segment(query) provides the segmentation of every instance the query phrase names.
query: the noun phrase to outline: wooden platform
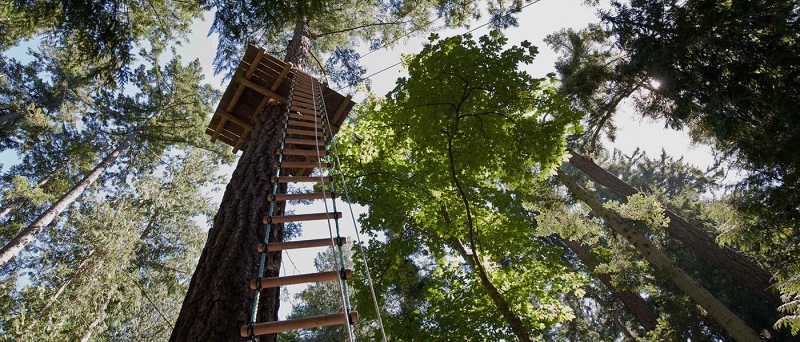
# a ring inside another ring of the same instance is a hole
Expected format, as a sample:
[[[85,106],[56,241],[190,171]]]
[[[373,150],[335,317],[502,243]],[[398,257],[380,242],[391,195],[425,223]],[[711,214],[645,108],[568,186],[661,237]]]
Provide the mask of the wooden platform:
[[[294,99],[297,106],[300,101],[308,102],[312,95],[310,90],[313,76],[292,67],[292,65],[265,53],[263,49],[250,46],[247,50],[223,96],[206,130],[206,134],[210,135],[212,142],[218,140],[233,147],[233,154],[247,146],[249,136],[259,117],[264,114],[268,104],[285,104],[290,93],[292,77],[297,73],[297,82]],[[345,96],[325,87],[322,92],[334,135],[338,131],[354,104],[350,96]],[[289,174],[300,176],[310,173],[309,169],[298,169]],[[302,156],[292,156],[291,161],[303,162],[310,159]]]

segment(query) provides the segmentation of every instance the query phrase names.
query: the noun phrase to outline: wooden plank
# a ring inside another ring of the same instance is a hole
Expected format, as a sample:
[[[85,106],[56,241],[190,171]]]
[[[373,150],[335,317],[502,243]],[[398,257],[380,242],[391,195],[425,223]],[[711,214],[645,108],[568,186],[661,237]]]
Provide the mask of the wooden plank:
[[[317,123],[313,122],[302,121],[296,120],[289,120],[288,123],[290,126],[304,127],[315,129],[317,129],[321,132],[323,128],[322,124],[318,122]]]
[[[315,100],[313,94],[307,93],[300,91],[296,90],[293,96],[294,101],[299,100],[300,102],[304,102],[308,103],[313,104]]]
[[[342,212],[332,212],[330,213],[322,213],[304,214],[281,216],[272,216],[272,223],[283,223],[287,222],[310,221],[316,220],[337,219],[342,218]],[[269,223],[269,217],[263,217],[263,223],[265,224]]]
[[[296,176],[294,177],[272,177],[270,182],[286,183],[309,182],[334,182],[336,179],[336,177],[322,176]]]
[[[307,248],[331,246],[344,246],[347,242],[347,237],[339,237],[332,239],[328,238],[318,239],[283,242],[277,242],[265,244],[259,244],[256,250],[260,253],[267,252],[274,252],[286,250]]]
[[[256,55],[255,60],[250,66],[247,71],[244,77],[246,79],[250,79],[257,68],[259,62],[264,55],[264,50],[259,48]],[[226,107],[226,112],[233,112],[234,109],[244,90],[245,86],[243,85],[239,85],[233,97],[229,103],[227,109]]]
[[[351,95],[347,95],[344,99],[340,105],[336,110],[333,116],[330,117],[330,121],[333,125],[338,126],[340,125],[340,118],[348,106],[351,101]]]
[[[253,335],[262,335],[278,333],[293,330],[305,329],[337,325],[354,324],[358,322],[359,318],[357,311],[351,311],[346,315],[342,313],[314,316],[296,319],[279,321],[253,324],[252,329]],[[250,328],[248,325],[240,327],[240,335],[243,337],[248,337]]]
[[[313,109],[309,109],[295,106],[294,104],[291,108],[291,111],[300,113],[302,114],[314,116],[317,115],[317,111],[316,113]]]
[[[302,120],[307,121],[318,121],[319,119],[320,118],[314,115],[308,115],[300,114],[295,112],[289,114],[289,118],[292,119]]]
[[[243,144],[249,136],[249,134],[253,131],[249,129],[245,129],[244,133],[243,133],[237,141],[232,150],[232,153],[235,154],[237,153]]]
[[[307,168],[328,167],[332,167],[332,163],[321,162],[323,163],[311,162],[283,162],[281,163],[275,162],[273,166],[277,167],[279,166],[283,168]]]
[[[312,193],[290,194],[282,194],[270,195],[266,197],[268,202],[274,201],[279,202],[283,201],[302,200],[315,200],[322,199],[337,198],[337,196],[329,191],[325,193]]]
[[[273,98],[277,101],[281,103],[287,103],[287,98],[274,92],[259,85],[251,81],[241,77],[238,77],[237,81],[254,90],[266,96]]]
[[[276,80],[270,88],[271,91],[276,92],[279,87],[285,78],[289,71],[293,68],[293,64],[291,63],[286,63],[283,68]]]
[[[264,278],[259,280],[252,280],[250,283],[250,289],[255,290],[259,288],[259,281],[261,289],[272,288],[282,286],[316,282],[325,281],[340,280],[342,273],[344,273],[344,279],[352,279],[352,270],[346,269],[344,272],[338,271],[331,271],[308,274],[295,275],[289,276]]]
[[[292,149],[285,149],[281,151],[280,149],[275,153],[278,154],[290,155],[311,156],[317,156],[318,154],[322,156],[330,154],[326,151],[322,150],[310,149],[312,150]]]
[[[305,145],[320,146],[324,146],[325,142],[321,140],[316,141],[314,140],[301,139],[291,138],[287,138],[286,137],[285,142],[290,144]]]
[[[219,110],[214,114],[220,115],[223,118],[228,120],[240,126],[246,130],[253,130],[254,126],[251,124],[247,122],[242,120],[230,113],[229,113]]]
[[[316,136],[320,138],[320,140],[323,136],[322,132],[318,132],[311,130],[293,129],[289,128],[286,132],[288,134],[294,135],[311,136]]]
[[[224,116],[221,116],[220,120],[215,128],[210,140],[212,143],[216,141],[219,135],[227,120]]]

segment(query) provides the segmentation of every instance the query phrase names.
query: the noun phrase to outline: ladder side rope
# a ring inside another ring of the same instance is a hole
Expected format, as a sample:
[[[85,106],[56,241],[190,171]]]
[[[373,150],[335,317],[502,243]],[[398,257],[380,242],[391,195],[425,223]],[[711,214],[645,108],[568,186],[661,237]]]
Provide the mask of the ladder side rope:
[[[375,308],[379,327],[382,337],[383,342],[388,342],[386,335],[379,304],[377,298],[374,287],[370,269],[366,258],[366,254],[363,246],[358,224],[354,214],[351,198],[350,198],[345,176],[341,171],[341,164],[335,140],[332,140],[330,145],[333,147],[332,159],[330,152],[329,155],[329,161],[333,159],[336,163],[329,163],[335,165],[340,171],[341,178],[346,202],[349,208],[351,218],[356,235],[358,248],[361,253],[362,262],[363,262],[374,307]],[[333,133],[331,123],[326,120],[327,125],[329,130]],[[321,105],[324,107],[324,100]],[[327,113],[325,110],[325,114],[327,117]],[[332,174],[328,173],[330,177]]]
[[[255,290],[250,320],[248,324],[248,341],[254,341],[253,325],[256,323],[260,299],[261,289],[261,279],[265,276],[266,266],[267,249],[265,248],[260,254],[260,261],[258,275],[256,281],[257,286]],[[287,109],[283,126],[280,147],[280,152],[278,155],[278,161],[275,167],[275,177],[280,177],[281,165],[283,159],[286,142],[289,116],[291,109],[297,78],[297,72],[295,72],[292,79],[291,87],[287,102]],[[276,201],[271,201],[270,203],[268,219],[265,228],[265,233],[263,241],[264,244],[269,243],[269,238],[271,233],[272,219],[275,209]],[[272,188],[272,196],[274,197],[277,193],[279,183],[275,181]]]
[[[329,182],[331,189],[331,198],[333,211],[336,212],[335,188],[333,179],[331,177],[333,173],[330,162],[327,134],[324,123],[327,115],[324,111],[324,100],[318,81],[312,79],[311,86],[313,93],[315,88],[319,94],[319,99],[321,100],[320,111],[317,110],[317,95],[312,93],[312,103],[315,115],[314,122],[314,129],[315,133],[319,132],[320,130],[317,124],[317,116],[322,120],[322,131],[327,161],[327,170]],[[344,307],[343,313],[345,317],[347,324],[348,337],[351,342],[355,341],[353,326],[349,319],[349,313],[351,309],[344,272],[345,268],[342,245],[338,243],[339,261],[334,257],[334,265],[339,268],[342,275],[340,278],[340,290]],[[338,217],[334,215],[334,219],[336,230],[336,239],[341,239]],[[317,146],[317,160],[319,169],[322,170],[322,157]],[[332,241],[334,240],[332,228],[329,219],[327,221],[329,232]],[[326,214],[329,212],[327,201],[323,199]],[[323,195],[325,199],[325,185],[323,181],[321,188]],[[319,135],[315,134],[315,142],[318,143]]]

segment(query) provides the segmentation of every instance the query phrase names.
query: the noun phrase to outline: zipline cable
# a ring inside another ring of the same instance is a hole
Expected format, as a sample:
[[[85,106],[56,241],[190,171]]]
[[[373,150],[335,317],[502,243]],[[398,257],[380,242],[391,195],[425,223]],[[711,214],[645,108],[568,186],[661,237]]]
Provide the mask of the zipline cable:
[[[351,200],[349,195],[349,191],[346,182],[346,178],[341,170],[341,163],[336,145],[336,140],[331,140],[331,146],[333,146],[333,155],[340,172],[345,199],[349,209],[357,239],[357,244],[361,253],[362,261],[364,265],[372,300],[375,308],[379,327],[382,337],[383,342],[388,342],[386,335],[379,304],[377,298],[374,287],[370,269],[366,257],[366,253],[362,243],[359,227],[355,218]],[[329,121],[326,121],[330,130],[333,130]]]
[[[358,84],[376,75],[386,71],[399,65],[402,63],[402,60],[379,71],[359,79]],[[362,58],[367,56],[378,50],[382,49],[390,44],[395,42],[400,39],[418,30],[412,30],[406,34],[376,49],[370,51],[364,55],[355,60],[358,61]],[[458,35],[470,33],[487,26],[492,23],[491,20],[486,22],[481,25],[464,32]],[[538,3],[542,0],[535,0],[519,8],[520,12],[530,6]],[[339,92],[343,90],[349,89],[354,87],[354,85],[349,85],[335,90]],[[429,22],[428,24],[435,22],[437,20],[441,19],[441,16]]]
[[[345,265],[341,243],[337,243],[339,255],[339,261],[334,257],[334,266],[340,269],[340,290],[342,297],[342,301],[344,308],[343,313],[345,317],[349,340],[355,342],[353,327],[349,320],[350,305],[345,276]],[[320,110],[317,110],[317,95],[312,94],[312,100],[314,114],[314,136],[315,142],[318,168],[322,171],[322,158],[319,148],[319,131],[316,113],[319,113],[319,117],[323,122],[327,122],[326,118],[327,114],[325,108],[324,100],[318,81],[312,79],[311,84],[312,93],[314,93],[315,87],[319,93],[319,99],[321,99]],[[331,177],[332,172],[327,141],[327,133],[324,124],[322,126],[323,142],[328,160],[327,165],[329,179],[329,183],[331,187],[331,198],[333,210],[336,213],[336,207],[334,181]],[[326,213],[330,213],[325,195],[325,184],[323,180],[321,188]],[[336,228],[336,239],[340,240],[340,228],[338,218],[334,214],[334,220]],[[326,220],[328,228],[332,243],[334,240],[333,231],[329,220]]]

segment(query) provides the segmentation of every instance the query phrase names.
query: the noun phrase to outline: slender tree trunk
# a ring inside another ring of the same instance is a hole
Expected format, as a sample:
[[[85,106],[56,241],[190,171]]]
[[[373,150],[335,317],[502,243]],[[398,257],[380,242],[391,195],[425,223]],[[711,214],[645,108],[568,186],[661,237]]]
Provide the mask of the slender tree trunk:
[[[485,271],[485,267],[481,263],[476,254],[469,254],[461,241],[456,238],[452,238],[450,244],[462,257],[466,261],[477,271],[482,285],[487,291],[494,304],[514,333],[517,337],[519,341],[533,341],[528,330],[524,326],[522,321],[513,311],[508,303],[488,276]]]
[[[50,308],[55,304],[66,289],[74,280],[85,272],[91,264],[89,262],[92,258],[95,252],[91,251],[78,266],[76,270],[61,284],[56,292],[48,298],[46,305],[40,310],[28,326],[28,329],[33,330],[38,322],[44,317],[45,317]]]
[[[654,330],[657,324],[658,316],[648,303],[639,295],[630,291],[620,291],[616,290],[611,281],[611,277],[607,274],[601,273],[596,275],[601,282],[611,291],[613,295],[621,301],[646,331],[650,331]],[[591,261],[589,257],[590,249],[586,246],[577,242],[568,240],[561,239],[568,248],[574,252],[583,263],[593,272],[598,263]]]
[[[12,211],[16,209],[21,205],[21,201],[17,200],[15,200],[2,207],[0,207],[0,219],[1,219],[7,215]]]
[[[600,216],[613,231],[627,240],[639,253],[646,260],[657,269],[666,273],[681,290],[699,305],[733,337],[738,341],[760,341],[760,337],[741,319],[734,314],[722,303],[681,269],[661,251],[654,246],[648,239],[625,221],[621,216],[609,209],[605,208],[601,202],[562,171],[558,169],[556,178],[566,186],[572,195],[577,199],[589,205],[593,212]]]
[[[121,143],[109,154],[87,175],[48,209],[39,216],[27,227],[20,232],[0,250],[0,267],[2,267],[18,254],[46,227],[64,210],[68,207],[90,186],[95,182],[106,169],[113,165],[122,153],[130,147],[133,142],[140,136],[142,130],[136,130],[128,135],[125,140]]]
[[[0,220],[13,210],[17,209],[22,203],[22,199],[18,198],[10,202],[5,206],[0,208]],[[65,161],[61,165],[51,172],[44,178],[37,183],[37,187],[42,187],[51,181],[57,173],[65,168],[68,162],[69,161]]]
[[[258,277],[259,257],[255,247],[262,241],[265,228],[261,219],[268,215],[269,208],[266,199],[272,188],[271,177],[275,175],[273,165],[277,160],[275,153],[279,146],[281,134],[280,126],[282,107],[274,106],[267,109],[256,124],[242,155],[227,187],[196,269],[193,275],[170,341],[235,341],[244,340],[239,334],[240,327],[248,323],[254,294],[248,283]],[[292,39],[287,48],[286,61],[303,68],[310,46],[310,34],[307,21],[298,21]],[[278,289],[264,289],[259,304],[259,322],[276,321],[280,303]],[[278,276],[281,262],[281,252],[268,254],[267,277]],[[273,225],[269,241],[283,241],[283,225]],[[283,202],[277,202],[275,215],[282,215],[284,210]],[[261,336],[260,341],[276,341],[276,335]],[[286,187],[284,183],[278,192],[285,192]]]
[[[106,310],[111,300],[111,295],[109,294],[106,298],[101,306],[98,310],[94,320],[89,325],[86,332],[80,341],[83,342],[88,342],[91,338],[95,330],[99,324],[103,322],[106,316]]]
[[[782,304],[779,294],[771,287],[770,274],[753,262],[733,249],[719,246],[712,237],[689,223],[681,217],[667,209],[665,213],[669,220],[666,230],[674,237],[680,241],[692,251],[695,255],[727,273],[739,283],[747,287],[760,297],[776,307]],[[605,187],[622,198],[638,193],[634,188],[596,164],[588,158],[574,152],[573,151],[569,163],[589,176],[592,180]]]

